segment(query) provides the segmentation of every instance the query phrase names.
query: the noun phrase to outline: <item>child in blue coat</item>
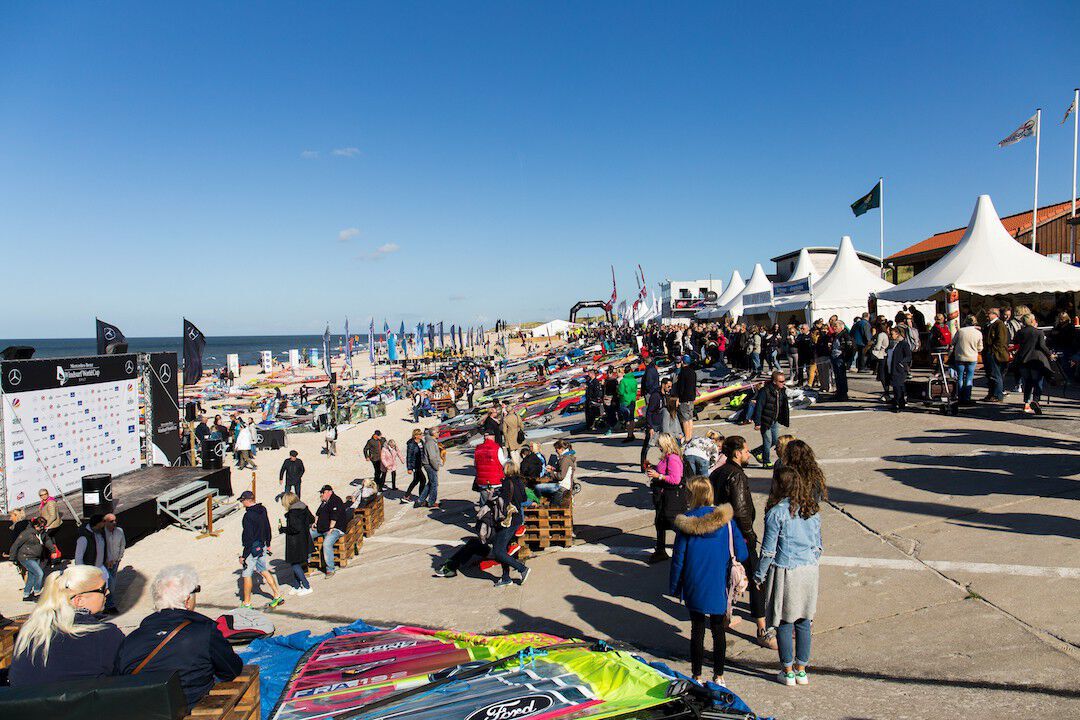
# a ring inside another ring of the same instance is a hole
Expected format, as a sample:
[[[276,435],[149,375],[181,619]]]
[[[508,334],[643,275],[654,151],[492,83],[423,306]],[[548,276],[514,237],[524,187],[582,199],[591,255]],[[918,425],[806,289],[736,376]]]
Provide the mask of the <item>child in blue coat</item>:
[[[708,478],[696,476],[689,480],[688,487],[691,496],[690,510],[675,519],[676,536],[670,574],[670,594],[681,599],[689,611],[691,623],[691,661],[694,680],[700,682],[704,656],[705,616],[709,617],[713,643],[714,683],[723,686],[726,655],[725,622],[728,611],[728,580],[733,554],[736,561],[746,560],[748,552],[744,539],[736,524],[732,522],[733,510],[730,504],[715,506],[712,485]]]

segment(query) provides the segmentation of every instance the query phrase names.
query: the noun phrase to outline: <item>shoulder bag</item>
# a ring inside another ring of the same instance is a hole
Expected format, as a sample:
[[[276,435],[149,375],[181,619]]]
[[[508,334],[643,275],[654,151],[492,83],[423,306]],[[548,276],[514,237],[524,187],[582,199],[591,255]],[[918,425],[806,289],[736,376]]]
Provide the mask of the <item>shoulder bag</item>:
[[[749,584],[745,569],[741,563],[736,559],[733,542],[733,531],[732,526],[733,520],[729,520],[728,524],[729,546],[729,569],[727,587],[727,615],[731,616],[737,599],[741,594],[747,590]]]

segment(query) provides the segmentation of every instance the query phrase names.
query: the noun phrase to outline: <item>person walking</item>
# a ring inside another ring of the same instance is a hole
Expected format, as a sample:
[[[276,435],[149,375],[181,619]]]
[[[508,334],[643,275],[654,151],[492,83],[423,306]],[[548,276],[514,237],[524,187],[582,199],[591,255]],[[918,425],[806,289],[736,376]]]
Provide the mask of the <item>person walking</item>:
[[[442,464],[441,448],[435,438],[431,428],[426,428],[424,432],[422,467],[427,479],[427,485],[421,492],[414,507],[421,507],[436,508],[440,507],[438,499],[438,472]]]
[[[760,561],[753,577],[753,585],[767,596],[767,623],[776,629],[780,667],[778,681],[788,686],[809,684],[806,669],[810,659],[812,622],[816,613],[819,579],[818,563],[822,553],[821,529],[818,497],[812,482],[788,465],[779,471],[768,501]]]
[[[524,424],[520,415],[515,411],[508,408],[501,424],[501,428],[503,439],[503,446],[508,456],[513,457],[514,453],[519,451],[521,446],[525,441],[525,433]]]
[[[893,396],[894,413],[898,413],[906,409],[906,384],[909,374],[912,361],[912,351],[904,331],[901,327],[897,326],[891,329],[892,342],[887,352],[886,359],[886,366]]]
[[[332,457],[336,456],[336,445],[338,438],[338,428],[336,423],[332,422],[327,425],[324,435],[324,449],[327,456]]]
[[[873,332],[869,320],[869,312],[864,312],[860,317],[856,319],[851,328],[851,334],[856,347],[856,372],[863,372],[867,364],[867,357],[873,342]]]
[[[22,600],[26,602],[34,602],[42,592],[44,577],[42,563],[47,555],[52,553],[56,547],[52,539],[46,532],[46,520],[39,515],[24,526],[15,539],[8,552],[11,559],[26,571]]]
[[[988,386],[987,394],[982,401],[997,403],[1002,402],[1004,393],[1004,383],[1003,372],[1008,363],[1009,358],[1008,345],[1008,329],[1001,319],[997,308],[990,308],[987,312],[988,321],[984,331],[984,349],[983,358]]]
[[[715,505],[712,486],[707,477],[695,476],[688,480],[689,510],[675,518],[675,542],[669,577],[669,594],[680,599],[688,609],[691,623],[691,665],[693,680],[702,684],[705,627],[708,620],[713,642],[713,683],[725,687],[726,638],[725,631],[733,599],[729,590],[729,578],[733,563],[747,560],[747,548],[741,533],[733,520],[733,510],[729,504]]]
[[[267,584],[271,592],[271,601],[268,606],[271,610],[285,603],[274,576],[269,570],[270,545],[272,537],[267,511],[263,505],[256,503],[253,493],[249,490],[241,493],[239,500],[245,510],[242,522],[242,551],[240,558],[242,569],[242,608],[252,608],[251,598],[254,573],[258,573]]]
[[[747,577],[752,576],[758,566],[757,537],[754,527],[756,514],[747,476],[743,468],[752,456],[744,436],[735,435],[725,438],[722,447],[722,452],[727,461],[710,475],[715,502],[719,504],[727,503],[732,506],[735,521],[744,538],[747,549],[747,556],[743,564]],[[749,587],[750,611],[757,627],[756,641],[759,646],[775,650],[777,646],[774,630],[766,626],[765,607],[765,597],[752,583]]]
[[[957,332],[953,341],[952,353],[953,357],[953,365],[957,373],[958,398],[960,405],[972,405],[971,398],[975,371],[978,359],[984,348],[983,341],[983,334],[978,326],[976,316],[968,316],[965,320],[964,325]]]
[[[278,531],[285,535],[285,561],[290,564],[296,580],[296,586],[290,590],[290,595],[309,595],[313,591],[305,574],[314,545],[309,529],[316,520],[307,506],[302,502],[297,494],[285,491],[280,500],[285,513],[285,525],[279,525]]]
[[[1043,331],[1037,327],[1036,319],[1032,313],[1026,313],[1020,319],[1024,326],[1013,337],[1017,348],[1015,361],[1020,371],[1024,401],[1023,412],[1027,414],[1043,414],[1039,404],[1045,377],[1053,375],[1052,354]]]
[[[887,321],[882,319],[876,324],[874,342],[870,352],[877,378],[882,388],[881,402],[889,402],[891,385],[887,370],[886,355],[890,345],[890,334]]]
[[[625,372],[619,382],[618,389],[618,412],[620,420],[626,424],[627,435],[622,442],[629,443],[636,441],[635,428],[636,403],[638,392],[638,381],[632,372]]]
[[[396,443],[393,439],[387,439],[381,450],[380,457],[383,472],[384,484],[387,473],[389,474],[391,487],[395,491],[398,489],[396,483],[396,474],[398,465],[405,462]]]
[[[664,378],[646,397],[644,437],[642,444],[640,456],[640,463],[643,471],[647,469],[647,461],[649,448],[654,446],[659,433],[663,431],[665,408],[667,397],[671,390],[672,382],[670,378]]]
[[[234,438],[234,448],[238,463],[238,469],[243,470],[249,467],[253,470],[257,470],[257,466],[252,459],[252,449],[253,445],[251,432],[249,430],[247,425],[243,425],[242,419],[237,418],[237,426]]]
[[[760,431],[762,442],[761,454],[757,458],[764,468],[771,467],[771,449],[776,446],[780,431],[780,426],[790,427],[790,408],[786,390],[785,378],[782,372],[774,371],[771,376],[771,381],[760,389],[755,398],[754,417],[755,430]]]
[[[841,320],[837,319],[831,322],[830,357],[836,388],[836,393],[832,399],[839,401],[848,401],[848,384],[847,371],[856,353],[856,346],[849,332]]]
[[[385,441],[380,430],[375,430],[373,434],[364,447],[363,452],[365,459],[369,461],[373,468],[374,480],[380,491],[382,491],[385,481],[385,470],[382,464],[382,451]]]
[[[305,471],[305,467],[296,450],[290,450],[289,455],[283,462],[279,472],[279,482],[282,486],[282,491],[276,499],[280,500],[285,493],[292,493],[299,497],[301,496],[301,483]]]
[[[417,496],[412,493],[416,487],[421,495],[426,485],[423,467],[423,431],[419,429],[414,429],[411,436],[406,445],[406,470],[412,473],[412,478],[400,503],[417,502]]]
[[[683,464],[678,443],[673,436],[667,433],[661,433],[658,438],[658,444],[662,456],[655,468],[646,468],[646,474],[652,481],[653,504],[655,509],[654,524],[656,531],[656,549],[647,561],[652,564],[669,559],[666,547],[666,532],[670,529],[674,529],[674,519],[687,509],[688,499],[683,481]]]

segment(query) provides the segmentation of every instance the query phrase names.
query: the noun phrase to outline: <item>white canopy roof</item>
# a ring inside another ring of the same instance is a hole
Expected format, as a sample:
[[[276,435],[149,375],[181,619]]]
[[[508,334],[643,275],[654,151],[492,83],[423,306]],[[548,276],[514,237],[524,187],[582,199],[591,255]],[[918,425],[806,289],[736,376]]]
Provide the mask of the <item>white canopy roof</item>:
[[[843,236],[834,261],[824,276],[813,285],[813,304],[817,307],[843,307],[857,305],[865,308],[870,294],[892,288],[892,284],[869,269],[859,258],[849,236]]]
[[[728,283],[716,302],[716,306],[707,309],[697,315],[698,318],[707,319],[722,318],[724,314],[720,312],[726,304],[739,296],[745,287],[745,283],[742,279],[740,274],[736,268],[732,273]]]
[[[781,312],[805,309],[811,301],[811,289],[818,280],[818,276],[810,259],[809,253],[806,248],[801,248],[796,263],[791,275],[787,281],[774,285],[773,300],[773,312]],[[801,287],[796,285],[799,290],[792,290],[792,283],[796,283],[801,280],[805,280],[806,291],[800,291]]]
[[[760,263],[758,263],[738,300],[743,309],[740,315],[759,314],[768,313],[772,305],[772,285]]]
[[[571,329],[581,327],[581,325],[573,323],[560,319],[555,319],[538,326],[529,331],[532,337],[551,337]]]
[[[1080,291],[1080,269],[1038,254],[1015,240],[1003,226],[989,196],[979,195],[965,235],[947,254],[925,270],[897,286],[877,293],[878,298],[899,302],[928,299],[950,288],[983,295]]]
[[[795,266],[790,276],[787,281],[797,280],[808,277],[811,278],[811,282],[816,281],[818,277],[806,248],[802,248],[799,253]]]

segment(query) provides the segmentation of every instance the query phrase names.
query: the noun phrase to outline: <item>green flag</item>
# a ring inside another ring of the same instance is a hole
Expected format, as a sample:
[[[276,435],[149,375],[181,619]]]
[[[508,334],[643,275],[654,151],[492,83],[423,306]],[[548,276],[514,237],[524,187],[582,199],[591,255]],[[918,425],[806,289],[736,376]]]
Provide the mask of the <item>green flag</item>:
[[[879,181],[870,192],[860,198],[851,205],[851,209],[856,217],[860,216],[869,210],[875,208],[880,208],[881,204],[881,182]]]

